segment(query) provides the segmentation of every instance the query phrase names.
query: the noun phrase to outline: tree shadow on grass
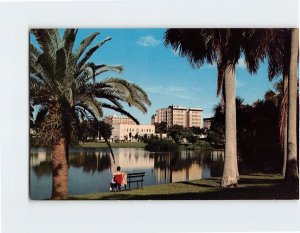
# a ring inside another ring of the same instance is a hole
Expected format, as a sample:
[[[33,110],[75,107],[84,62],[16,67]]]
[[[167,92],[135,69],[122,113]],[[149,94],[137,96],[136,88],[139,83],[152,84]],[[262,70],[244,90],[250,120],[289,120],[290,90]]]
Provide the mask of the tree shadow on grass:
[[[186,181],[182,182],[177,182],[180,184],[190,185],[199,187],[208,188],[216,188],[216,186],[212,185],[202,184],[194,183]]]
[[[201,192],[182,193],[170,194],[162,194],[152,195],[154,194],[146,195],[133,195],[125,192],[118,194],[109,195],[100,197],[98,200],[295,200],[299,199],[299,191],[291,188],[276,185],[268,187],[242,187],[227,189],[221,189],[211,191]],[[79,198],[74,197],[70,199],[75,200]]]
[[[251,184],[258,184],[256,185],[261,184],[278,184],[279,180],[275,179],[262,179],[258,178],[258,179],[253,178],[251,179],[241,178],[239,181],[240,184],[246,184],[244,185]]]
[[[299,182],[289,182],[282,179],[257,179],[241,178],[239,182],[240,186],[233,188],[226,189],[218,186],[217,185],[220,182],[212,183],[216,185],[212,185],[194,182],[179,182],[179,184],[189,185],[196,186],[200,188],[210,188],[207,190],[203,190],[199,189],[199,192],[188,192],[164,194],[144,194],[138,195],[127,192],[114,193],[93,198],[93,199],[97,200],[299,200]],[[69,198],[74,200],[83,198],[75,197]]]

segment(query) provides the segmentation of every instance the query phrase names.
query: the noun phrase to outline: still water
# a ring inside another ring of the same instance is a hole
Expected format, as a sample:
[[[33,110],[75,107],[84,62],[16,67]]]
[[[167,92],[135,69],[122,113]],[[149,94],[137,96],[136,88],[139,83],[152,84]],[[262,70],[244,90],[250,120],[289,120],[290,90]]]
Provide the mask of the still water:
[[[113,149],[115,157],[115,164],[108,150],[104,149],[70,149],[69,162],[69,191],[70,195],[83,194],[109,191],[109,184],[112,178],[112,174],[116,169],[119,165],[122,171],[127,173],[136,172],[145,172],[145,177],[144,186],[151,185],[193,180],[218,176],[222,175],[224,151],[189,151],[185,150],[173,152],[150,152],[143,149],[129,148],[119,148]],[[30,195],[31,199],[41,199],[50,198],[51,194],[52,181],[51,152],[43,148],[32,148],[30,155]]]

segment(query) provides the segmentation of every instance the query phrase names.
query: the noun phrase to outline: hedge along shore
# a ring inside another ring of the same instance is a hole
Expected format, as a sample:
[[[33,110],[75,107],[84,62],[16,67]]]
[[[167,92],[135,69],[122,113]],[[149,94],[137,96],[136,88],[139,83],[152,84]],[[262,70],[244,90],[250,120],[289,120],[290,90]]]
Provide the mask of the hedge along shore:
[[[110,143],[111,147],[114,148],[144,148],[146,144],[142,142],[117,142],[115,143]],[[107,144],[103,142],[86,142],[75,147],[86,148],[108,148]]]

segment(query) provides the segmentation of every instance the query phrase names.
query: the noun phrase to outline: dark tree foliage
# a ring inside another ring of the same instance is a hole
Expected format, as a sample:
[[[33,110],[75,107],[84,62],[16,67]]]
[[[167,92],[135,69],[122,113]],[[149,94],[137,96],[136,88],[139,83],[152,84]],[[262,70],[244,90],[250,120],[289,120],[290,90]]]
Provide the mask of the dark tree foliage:
[[[167,133],[167,123],[163,121],[160,123],[154,123],[155,127],[155,132],[158,133]]]
[[[191,143],[195,143],[197,140],[198,138],[199,137],[194,134],[193,133],[190,129],[187,129],[185,133],[185,137],[188,142]]]
[[[237,110],[237,133],[238,153],[241,169],[245,170],[266,171],[280,171],[282,162],[282,154],[279,141],[279,130],[278,121],[280,114],[278,105],[274,99],[269,99],[259,100],[252,105],[243,104],[243,99],[237,98],[236,102]],[[207,135],[207,141],[213,144],[221,143],[224,139],[224,113],[219,104],[215,109],[215,114],[212,126]]]
[[[174,125],[168,128],[168,136],[170,137],[174,140],[176,144],[179,144],[183,139],[184,137],[185,139],[185,134],[186,132],[183,126],[179,125]]]
[[[206,133],[205,129],[203,128],[192,126],[194,127],[190,127],[189,130],[195,135],[202,135]]]
[[[111,137],[112,133],[112,126],[110,124],[103,122],[105,121],[102,121],[98,122],[98,129],[101,136],[105,139],[109,139]]]

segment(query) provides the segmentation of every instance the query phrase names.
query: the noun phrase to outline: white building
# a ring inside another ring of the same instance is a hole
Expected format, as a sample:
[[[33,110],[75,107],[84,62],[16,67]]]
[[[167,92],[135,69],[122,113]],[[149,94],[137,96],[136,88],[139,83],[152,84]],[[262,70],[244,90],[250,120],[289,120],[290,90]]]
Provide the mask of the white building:
[[[134,141],[136,140],[136,136],[140,136],[144,137],[144,135],[148,135],[146,136],[148,137],[155,134],[155,126],[153,125],[139,125],[121,124],[116,124],[112,125],[113,129],[112,130],[112,134],[111,139],[114,141],[118,140],[123,141]]]
[[[136,125],[136,123],[130,118],[126,116],[108,115],[110,116],[105,116],[103,120],[106,123],[111,125],[120,124],[125,124]]]

